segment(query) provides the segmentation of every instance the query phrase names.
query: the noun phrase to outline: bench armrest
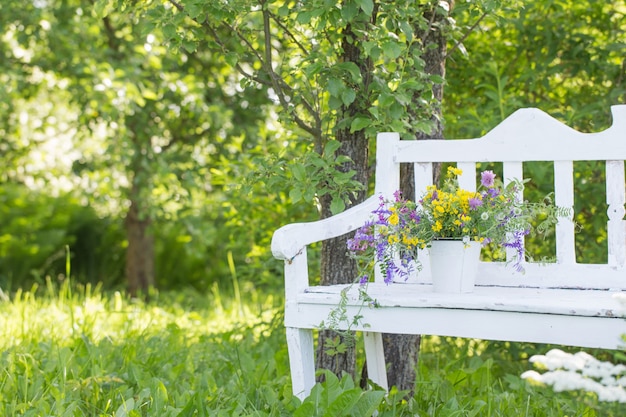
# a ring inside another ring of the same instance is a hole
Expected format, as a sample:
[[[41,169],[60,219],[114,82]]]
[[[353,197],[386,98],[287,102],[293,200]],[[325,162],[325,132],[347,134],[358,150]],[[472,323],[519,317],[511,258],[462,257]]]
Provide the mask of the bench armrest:
[[[322,220],[304,223],[295,223],[286,225],[276,230],[272,238],[271,249],[274,257],[284,260],[291,260],[306,246],[313,243],[337,237],[358,229],[370,219],[374,210],[380,205],[380,197],[376,195],[369,198],[363,202],[348,209],[341,213]]]

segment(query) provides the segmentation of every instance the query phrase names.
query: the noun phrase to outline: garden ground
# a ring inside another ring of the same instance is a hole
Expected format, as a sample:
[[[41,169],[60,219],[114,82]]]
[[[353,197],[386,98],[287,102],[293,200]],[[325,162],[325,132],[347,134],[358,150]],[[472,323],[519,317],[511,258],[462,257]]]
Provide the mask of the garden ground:
[[[381,390],[362,391],[347,375],[340,379],[327,375],[327,382],[316,386],[311,395],[302,403],[292,396],[282,318],[282,298],[246,288],[246,299],[223,296],[216,286],[208,296],[186,291],[152,294],[149,303],[133,300],[118,292],[108,293],[89,287],[75,289],[66,284],[57,287],[50,284],[45,288],[20,291],[0,302],[0,324],[4,336],[1,340],[0,416],[288,416],[367,416],[378,408],[380,416],[623,416],[625,405],[598,402],[594,395],[585,393],[555,393],[547,388],[531,385],[520,378],[520,373],[532,368],[527,359],[534,354],[547,352],[549,346],[430,337],[424,337],[415,396],[411,398],[393,389],[387,398]],[[612,352],[596,351],[594,355],[612,360]]]

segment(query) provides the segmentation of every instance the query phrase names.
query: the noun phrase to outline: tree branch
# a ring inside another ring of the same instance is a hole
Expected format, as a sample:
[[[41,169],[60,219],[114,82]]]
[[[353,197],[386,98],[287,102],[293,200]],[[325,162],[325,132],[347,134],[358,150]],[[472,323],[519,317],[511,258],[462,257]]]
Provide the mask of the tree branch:
[[[269,76],[270,82],[266,80],[246,71],[239,63],[235,64],[235,68],[243,77],[266,86],[272,87],[278,98],[281,105],[292,117],[297,126],[313,136],[315,139],[321,137],[321,118],[308,101],[302,99],[301,104],[311,116],[314,120],[314,125],[312,126],[303,120],[296,112],[294,107],[286,97],[286,93],[293,97],[294,90],[274,71],[272,61],[271,33],[270,28],[270,14],[267,10],[263,10],[265,58],[238,29],[230,25],[224,21],[221,22],[228,31],[235,34],[239,40],[243,42],[248,50],[252,53],[266,71]],[[215,28],[206,21],[201,23],[194,19],[194,21],[209,31],[209,33],[213,39],[225,54],[230,50],[217,32]],[[175,0],[167,0],[180,12],[184,12],[184,6]],[[289,35],[299,48],[306,52],[306,51],[290,32]]]
[[[489,13],[490,12],[484,12],[480,17],[469,29],[463,36],[459,41],[458,41],[449,49],[444,57],[444,60],[447,59],[450,54],[462,44],[464,40],[468,38],[468,37],[477,27],[480,23]]]
[[[288,36],[294,43],[304,54],[308,56],[310,54],[309,52],[297,39],[291,32],[274,14],[270,13],[270,15],[272,19]]]

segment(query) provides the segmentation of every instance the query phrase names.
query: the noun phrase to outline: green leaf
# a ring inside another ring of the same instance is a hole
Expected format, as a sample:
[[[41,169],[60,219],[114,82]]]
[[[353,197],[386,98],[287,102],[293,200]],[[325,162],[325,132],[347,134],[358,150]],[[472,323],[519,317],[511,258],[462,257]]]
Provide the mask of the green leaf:
[[[356,93],[355,91],[351,89],[347,89],[342,92],[341,97],[342,101],[345,106],[347,106],[354,102],[356,98]]]
[[[344,62],[336,65],[336,68],[340,69],[343,71],[347,71],[351,76],[352,81],[356,83],[361,82],[361,73],[358,67],[355,63],[351,62]]]
[[[350,128],[350,133],[355,132],[363,129],[367,127],[371,124],[371,120],[369,118],[363,117],[356,117],[352,122]]]
[[[330,140],[325,144],[324,149],[324,155],[328,156],[332,155],[341,147],[341,143],[339,141],[335,140]]]
[[[316,408],[313,403],[309,402],[304,402],[296,409],[293,415],[295,417],[310,417],[315,415],[316,409]]]
[[[112,0],[97,0],[94,5],[93,12],[94,16],[101,19],[107,17],[109,14],[113,9],[113,7]]]
[[[197,42],[193,41],[194,40],[183,39],[182,44],[183,48],[189,53],[193,53],[196,52],[197,48]]]
[[[368,416],[373,415],[374,412],[378,407],[382,401],[386,394],[384,391],[365,391],[361,396],[358,402],[353,409],[353,415],[362,416]]]
[[[345,204],[343,200],[337,196],[334,196],[331,201],[330,209],[332,214],[337,214],[345,210]]]
[[[363,12],[369,16],[371,16],[373,12],[374,6],[373,0],[356,0],[359,5],[359,6],[363,11]]]
[[[343,5],[341,12],[342,19],[348,22],[352,21],[357,15],[358,13],[358,9],[354,3],[348,2],[349,3]]]
[[[340,96],[340,92],[346,88],[345,85],[341,79],[337,78],[330,78],[327,82],[327,86],[328,92],[332,95],[330,96],[338,97]]]
[[[302,190],[299,188],[292,188],[289,193],[289,196],[293,203],[299,202],[302,198]]]
[[[360,388],[354,388],[343,392],[331,403],[326,411],[323,415],[325,417],[332,417],[343,416],[348,415],[351,410],[358,400],[361,393],[362,392]]]
[[[382,45],[383,52],[386,57],[390,59],[397,59],[404,51],[404,50],[400,43],[395,41],[389,41]]]
[[[291,170],[292,174],[296,180],[301,182],[305,181],[307,175],[306,174],[306,168],[301,164],[294,164],[291,166]]]

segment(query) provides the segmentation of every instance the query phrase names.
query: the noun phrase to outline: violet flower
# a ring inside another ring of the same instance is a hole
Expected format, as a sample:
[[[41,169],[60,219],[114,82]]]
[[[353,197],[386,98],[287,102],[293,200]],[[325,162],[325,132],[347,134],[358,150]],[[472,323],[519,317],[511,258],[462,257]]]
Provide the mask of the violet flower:
[[[490,171],[483,171],[481,174],[481,183],[484,187],[488,187],[488,188],[493,186],[495,182],[495,178],[496,176],[493,172],[493,171],[488,170]]]

